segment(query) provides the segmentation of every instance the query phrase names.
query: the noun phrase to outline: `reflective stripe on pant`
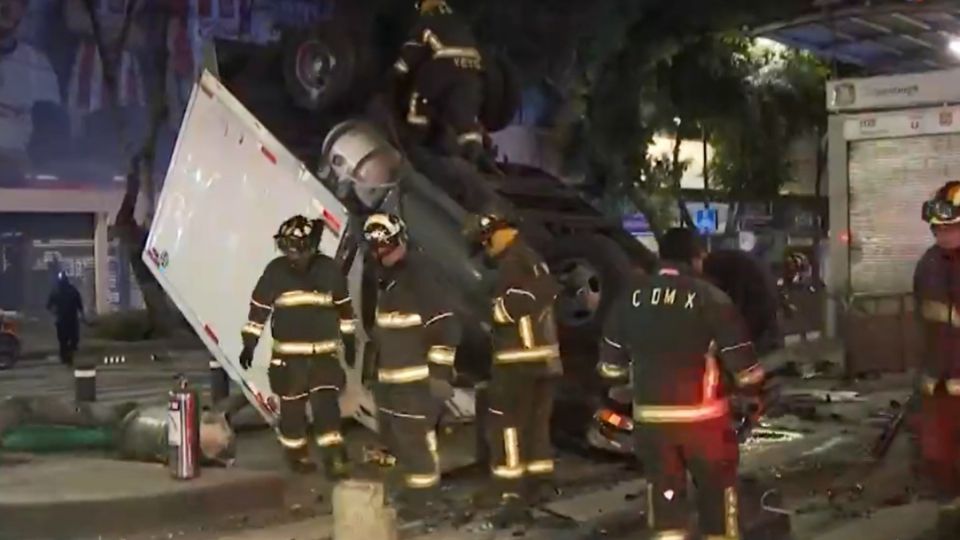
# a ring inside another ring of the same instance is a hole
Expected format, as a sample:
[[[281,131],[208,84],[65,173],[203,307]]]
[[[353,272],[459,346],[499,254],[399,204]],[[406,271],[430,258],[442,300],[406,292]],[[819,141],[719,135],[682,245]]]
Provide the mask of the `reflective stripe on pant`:
[[[960,473],[956,464],[960,458],[960,397],[949,395],[941,386],[933,395],[924,395],[921,402],[920,437],[924,471],[925,475],[940,498],[946,500],[960,496]]]
[[[308,448],[308,436],[306,407],[309,402],[313,418],[313,442],[324,449],[342,444],[343,440],[340,430],[340,411],[338,399],[345,380],[345,375],[335,355],[273,358],[268,373],[272,390],[278,395],[280,403],[279,440],[286,449],[297,451]]]
[[[736,489],[738,458],[737,440],[728,418],[724,417],[706,421],[682,424],[635,424],[638,457],[644,466],[648,481],[647,513],[649,527],[655,531],[672,531],[685,529],[689,521],[685,508],[687,477],[689,471],[697,490],[696,497],[701,532],[709,537],[717,537],[733,540],[739,538],[739,512]]]
[[[380,384],[377,388],[376,396],[379,409],[378,420],[381,438],[392,454],[396,456],[402,472],[404,485],[410,489],[427,489],[435,487],[440,481],[436,434],[435,430],[440,406],[431,395],[427,380],[404,384]]]
[[[525,478],[546,478],[553,474],[554,468],[553,450],[550,437],[550,421],[553,406],[555,382],[552,378],[519,376],[518,370],[508,366],[495,368],[488,388],[490,405],[487,434],[489,442],[491,471],[503,494],[520,495],[522,490],[521,482]]]

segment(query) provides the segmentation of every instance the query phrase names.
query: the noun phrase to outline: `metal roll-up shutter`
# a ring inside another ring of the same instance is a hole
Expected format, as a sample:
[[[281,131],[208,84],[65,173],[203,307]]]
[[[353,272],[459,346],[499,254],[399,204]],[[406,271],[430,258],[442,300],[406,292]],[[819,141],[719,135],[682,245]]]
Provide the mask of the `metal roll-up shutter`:
[[[947,134],[851,142],[849,157],[851,287],[854,293],[880,294],[909,292],[912,288],[912,279],[915,263],[932,242],[928,225],[921,220],[921,205],[946,181],[960,178],[960,134]]]

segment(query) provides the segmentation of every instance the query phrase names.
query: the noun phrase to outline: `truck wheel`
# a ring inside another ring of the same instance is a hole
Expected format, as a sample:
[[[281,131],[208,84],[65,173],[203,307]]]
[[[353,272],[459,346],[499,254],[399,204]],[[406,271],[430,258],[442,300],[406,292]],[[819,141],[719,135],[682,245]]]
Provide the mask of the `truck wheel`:
[[[500,131],[508,126],[513,119],[520,105],[521,97],[519,78],[515,67],[504,55],[488,54],[483,77],[484,93],[484,100],[481,110],[481,121],[486,129],[490,132]]]
[[[290,96],[297,105],[311,111],[319,111],[330,106],[348,95],[356,78],[356,68],[357,56],[355,48],[348,35],[337,29],[327,26],[322,26],[306,31],[293,31],[284,38],[283,71],[285,86]]]
[[[19,339],[14,335],[7,333],[0,333],[0,370],[10,369],[17,363],[20,353],[20,346]]]
[[[587,391],[600,383],[595,371],[597,349],[599,345],[600,333],[605,316],[618,292],[623,286],[632,268],[630,260],[619,245],[608,237],[595,234],[575,234],[557,238],[544,254],[552,272],[563,287],[555,306],[561,348],[563,352],[566,379],[576,381]]]

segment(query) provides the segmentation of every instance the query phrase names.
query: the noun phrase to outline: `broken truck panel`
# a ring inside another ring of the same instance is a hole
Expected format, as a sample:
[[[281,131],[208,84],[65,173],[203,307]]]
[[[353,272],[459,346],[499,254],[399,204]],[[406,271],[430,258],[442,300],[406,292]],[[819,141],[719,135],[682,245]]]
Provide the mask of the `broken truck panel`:
[[[343,228],[348,224],[347,212],[337,199],[210,74],[205,72],[192,95],[170,164],[143,256],[144,262],[215,357],[268,422],[275,423],[278,403],[268,384],[267,367],[270,361],[269,329],[255,355],[254,368],[244,371],[237,362],[241,347],[240,330],[246,322],[251,293],[262,269],[277,255],[272,237],[282,221],[297,214],[324,219],[326,225],[320,250],[331,258],[340,246]]]

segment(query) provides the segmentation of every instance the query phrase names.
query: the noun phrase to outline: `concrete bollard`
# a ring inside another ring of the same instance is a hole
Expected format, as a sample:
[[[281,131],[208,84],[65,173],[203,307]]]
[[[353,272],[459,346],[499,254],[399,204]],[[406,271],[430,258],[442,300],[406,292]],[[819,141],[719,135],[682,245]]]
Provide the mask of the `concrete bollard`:
[[[74,368],[75,392],[75,400],[78,402],[92,402],[96,401],[96,365],[94,360],[85,360],[75,363]]]
[[[228,397],[230,392],[230,380],[228,374],[222,367],[219,362],[212,359],[209,363],[211,382],[211,388],[212,400],[215,404]]]
[[[334,523],[333,540],[398,540],[395,511],[386,505],[383,484],[378,482],[355,480],[347,480],[337,484],[333,490],[333,511]]]

